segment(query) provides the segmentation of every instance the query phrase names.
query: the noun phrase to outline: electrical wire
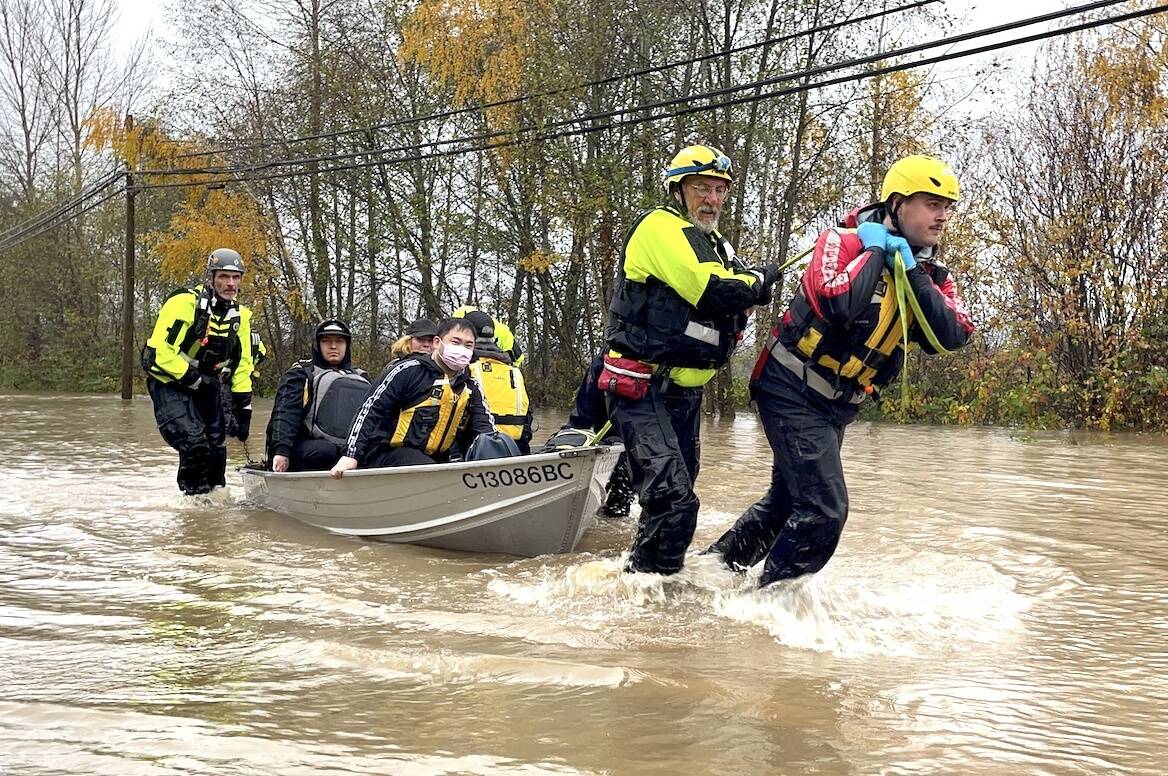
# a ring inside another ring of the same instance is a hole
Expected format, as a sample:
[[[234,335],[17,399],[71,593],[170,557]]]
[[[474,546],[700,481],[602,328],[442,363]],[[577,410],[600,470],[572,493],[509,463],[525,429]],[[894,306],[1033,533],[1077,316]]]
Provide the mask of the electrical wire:
[[[391,166],[412,161],[463,154],[586,134],[625,126],[662,120],[696,112],[772,99],[787,95],[972,56],[1161,13],[1168,11],[1168,4],[1163,4],[1041,32],[1001,42],[988,44],[963,51],[872,69],[867,71],[703,105],[694,106],[646,117],[633,118],[554,133],[490,143],[482,146],[438,151],[388,160],[381,159],[346,165],[334,165],[315,172],[297,171],[251,176],[137,185],[116,190],[75,213],[68,212],[123,177],[125,172],[114,173],[62,205],[0,236],[0,250],[4,250],[53,228],[75,219],[128,190],[133,192],[159,189],[255,182],[358,169],[373,166]],[[946,41],[953,43],[1036,23],[1035,18],[992,28]],[[1036,18],[1063,17],[1116,2],[1099,2]],[[910,46],[905,49],[883,53],[879,58],[886,59],[908,52],[921,50],[922,46]],[[689,99],[707,99],[732,92],[737,88],[718,90]],[[242,171],[229,169],[223,173],[186,171],[186,174],[208,175],[231,174]],[[759,82],[750,88],[775,82],[783,78]],[[847,64],[821,70],[843,69]],[[413,148],[421,148],[432,144],[422,144]]]
[[[421,123],[520,103],[531,100],[573,92],[652,74],[679,67],[714,59],[845,27],[919,8],[940,0],[918,0],[912,3],[835,22],[711,53],[569,86],[431,114],[362,127],[239,146],[233,146],[179,155],[179,159],[243,152],[318,140],[344,137]]]
[[[410,162],[484,151],[593,133],[641,123],[647,123],[703,111],[761,101],[877,76],[972,56],[1155,14],[1168,10],[1168,5],[1160,5],[1100,19],[1090,20],[1053,31],[1045,31],[998,43],[993,43],[963,51],[871,69],[862,73],[842,76],[718,102],[688,107],[651,116],[632,118],[580,128],[462,148],[414,154],[390,159],[378,159],[350,164],[329,166],[315,171],[295,171],[262,175],[237,175],[253,171],[249,168],[231,169],[218,173],[208,172],[196,173],[204,175],[236,175],[208,180],[144,184],[135,188],[143,190],[264,181],[381,166],[394,166]],[[886,59],[900,52],[888,52],[881,57]],[[433,144],[421,144],[410,148],[422,148]],[[369,156],[371,151],[360,156]]]
[[[113,191],[74,213],[53,222],[46,223],[29,233],[0,242],[0,251],[6,250],[48,231],[78,218],[112,199],[125,193],[127,188],[123,187]]]
[[[6,244],[10,240],[27,230],[34,229],[44,222],[56,218],[79,205],[112,185],[125,175],[125,171],[116,171],[85,188],[81,192],[53,208],[9,229],[0,235],[0,245]]]
[[[168,176],[202,174],[215,175],[259,172],[285,166],[298,166],[326,161],[337,161],[465,143],[482,141],[539,131],[547,138],[547,130],[592,121],[607,119],[630,113],[637,113],[769,86],[878,62],[896,56],[903,56],[938,47],[952,45],[1078,14],[1117,4],[1127,0],[1096,0],[1090,3],[951,37],[945,37],[887,52],[879,52],[843,62],[813,67],[747,83],[626,108],[617,109],[558,120],[541,125],[527,125],[468,136],[402,146],[396,146],[291,159],[279,159],[232,167],[176,168],[138,171],[146,176]],[[705,106],[701,108],[723,107],[731,102]],[[967,52],[959,52],[952,57],[968,56]],[[621,127],[628,122],[617,122]]]

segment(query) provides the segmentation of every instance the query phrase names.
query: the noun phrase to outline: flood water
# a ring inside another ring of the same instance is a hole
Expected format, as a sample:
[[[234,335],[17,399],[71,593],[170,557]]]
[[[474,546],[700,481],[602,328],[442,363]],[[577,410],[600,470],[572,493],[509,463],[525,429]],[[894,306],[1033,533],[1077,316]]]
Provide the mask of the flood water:
[[[665,582],[619,574],[633,522],[598,523],[575,554],[524,560],[340,538],[242,503],[238,471],[216,503],[180,497],[173,481],[176,456],[157,436],[148,398],[0,395],[0,774],[1160,774],[1168,770],[1168,486],[1165,436],[1080,435],[857,424],[849,429],[844,454],[853,512],[834,562],[816,578],[760,593],[744,578],[693,559],[682,574]],[[753,414],[703,429],[702,507],[694,550],[714,539],[765,486],[770,454]],[[258,409],[251,452],[261,450],[266,404]],[[558,416],[546,414],[538,442],[558,426]],[[243,463],[244,451],[233,442],[232,465]]]

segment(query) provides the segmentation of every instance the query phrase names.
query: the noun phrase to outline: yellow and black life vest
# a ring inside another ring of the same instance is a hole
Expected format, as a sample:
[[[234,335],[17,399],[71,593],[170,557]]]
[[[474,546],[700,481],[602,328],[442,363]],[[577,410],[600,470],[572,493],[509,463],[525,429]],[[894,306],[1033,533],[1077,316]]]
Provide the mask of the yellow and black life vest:
[[[864,390],[870,386],[883,384],[895,376],[903,363],[903,348],[900,315],[891,274],[886,269],[877,283],[867,308],[847,327],[833,327],[815,314],[802,288],[797,292],[776,338],[773,332],[767,347],[780,362],[806,379],[808,386],[830,399],[839,399],[843,394],[860,393],[852,399],[862,400]],[[913,322],[911,310],[905,310],[909,326]],[[782,348],[782,352],[776,352],[776,344]],[[808,379],[815,374],[820,380]]]
[[[480,387],[484,400],[492,415],[497,428],[518,442],[523,440],[529,417],[529,398],[519,369],[502,361],[481,357],[470,365],[470,374]]]
[[[459,391],[451,387],[449,379],[444,376],[435,380],[430,391],[414,404],[401,410],[396,427],[390,441],[392,447],[408,446],[421,450],[430,456],[446,452],[453,445],[456,435],[464,421],[471,394],[470,386],[464,385]]]
[[[167,296],[160,310],[152,334],[143,347],[141,355],[142,366],[150,376],[164,383],[178,383],[191,388],[197,382],[199,373],[217,377],[224,369],[231,372],[231,391],[236,392],[250,392],[252,388],[253,357],[251,345],[251,310],[234,302],[218,300],[210,288],[200,285],[189,289],[178,289]]]
[[[610,347],[625,356],[656,364],[710,371],[698,385],[712,377],[714,369],[727,362],[746,324],[745,314],[700,315],[694,306],[711,278],[737,278],[749,287],[757,278],[739,270],[732,246],[720,234],[705,235],[672,207],[658,207],[642,215],[625,236],[621,269],[617,274],[607,320],[606,338]],[[669,262],[680,269],[671,286],[655,274],[653,269],[662,262]]]

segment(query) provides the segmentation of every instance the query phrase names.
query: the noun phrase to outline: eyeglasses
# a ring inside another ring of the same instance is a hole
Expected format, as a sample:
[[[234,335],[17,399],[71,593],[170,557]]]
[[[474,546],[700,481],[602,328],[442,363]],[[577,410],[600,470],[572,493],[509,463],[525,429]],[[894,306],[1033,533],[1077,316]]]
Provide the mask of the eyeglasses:
[[[703,183],[686,183],[694,193],[703,198],[709,197],[711,194],[720,199],[724,199],[729,194],[729,186],[723,185],[717,185],[713,186]]]

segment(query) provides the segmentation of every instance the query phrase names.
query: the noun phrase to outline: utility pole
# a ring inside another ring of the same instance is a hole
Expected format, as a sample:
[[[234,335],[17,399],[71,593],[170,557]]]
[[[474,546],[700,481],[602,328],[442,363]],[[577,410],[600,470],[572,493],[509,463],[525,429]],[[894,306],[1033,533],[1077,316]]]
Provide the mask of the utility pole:
[[[126,204],[126,236],[123,272],[122,348],[121,381],[121,399],[131,401],[133,394],[135,320],[134,309],[135,265],[135,198],[134,177],[128,163],[125,182]],[[127,134],[133,130],[133,116],[127,113],[125,124]]]

